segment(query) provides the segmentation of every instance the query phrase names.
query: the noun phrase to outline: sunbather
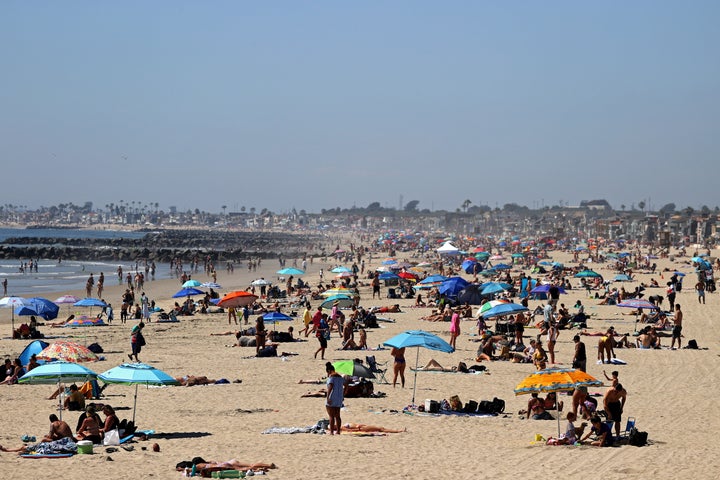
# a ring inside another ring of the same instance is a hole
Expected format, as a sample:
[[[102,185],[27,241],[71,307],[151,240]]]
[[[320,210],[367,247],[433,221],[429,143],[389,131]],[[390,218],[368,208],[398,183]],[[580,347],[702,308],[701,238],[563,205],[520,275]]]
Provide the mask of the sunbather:
[[[371,425],[352,423],[346,423],[341,426],[342,431],[351,432],[371,432],[394,433],[402,433],[407,431],[406,428],[401,430],[397,429],[391,429],[384,427]]]
[[[211,473],[212,471],[227,470],[242,470],[265,471],[271,469],[275,469],[278,467],[273,463],[252,463],[244,462],[234,459],[232,459],[225,462],[216,462],[196,463],[196,469],[202,474],[206,472]],[[182,470],[182,468],[178,468],[178,470]]]

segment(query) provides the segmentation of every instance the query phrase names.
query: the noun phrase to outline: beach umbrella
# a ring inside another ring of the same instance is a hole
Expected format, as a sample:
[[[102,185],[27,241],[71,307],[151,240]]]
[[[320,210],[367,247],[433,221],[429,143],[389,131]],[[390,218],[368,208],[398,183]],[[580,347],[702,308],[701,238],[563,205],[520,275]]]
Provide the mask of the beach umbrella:
[[[28,344],[18,357],[21,361],[22,365],[28,365],[33,354],[37,356],[37,355],[50,344],[46,342],[41,340],[33,340]],[[44,363],[44,361],[40,361],[37,363]]]
[[[203,295],[206,293],[196,288],[190,287],[192,288],[184,288],[177,292],[173,295],[173,298],[179,298],[189,296],[199,295]]]
[[[587,269],[579,272],[574,275],[575,278],[596,278],[601,277],[601,275],[593,270]]]
[[[417,371],[419,356],[419,349],[420,347],[432,350],[439,351],[446,353],[451,353],[455,350],[451,345],[441,338],[431,333],[420,330],[409,330],[395,336],[383,343],[383,345],[396,348],[417,348],[414,375],[413,388],[412,405],[415,405]]]
[[[483,285],[481,293],[483,295],[493,295],[510,289],[512,285],[502,282],[489,282]]]
[[[402,271],[397,274],[400,278],[411,281],[417,281],[417,275],[413,273],[405,271]]]
[[[330,289],[322,292],[321,296],[328,298],[337,295],[344,295],[350,297],[358,297],[359,295],[355,289],[339,288]]]
[[[448,240],[442,246],[435,250],[438,254],[451,255],[456,255],[460,253],[459,249],[451,244]]]
[[[340,360],[333,363],[335,370],[338,374],[365,378],[375,378],[374,373],[367,367],[361,363],[353,360]]]
[[[515,387],[514,392],[516,395],[568,391],[581,387],[592,387],[602,386],[603,382],[578,369],[566,368],[550,368],[537,371],[527,377],[523,380]],[[558,429],[558,437],[560,434],[560,428],[559,409],[556,413]],[[559,402],[556,397],[556,408],[559,408]]]
[[[102,318],[84,315],[80,315],[65,323],[64,327],[79,327],[102,326],[107,326],[107,325]]]
[[[305,274],[305,271],[296,268],[288,267],[289,268],[284,268],[278,271],[277,270],[277,274],[282,275],[301,275]]]
[[[467,259],[462,262],[461,267],[466,273],[471,274],[480,269],[478,266],[478,262],[474,260],[471,260]]]
[[[488,311],[494,307],[503,304],[511,303],[507,300],[491,300],[481,305],[479,310],[478,311],[478,316],[481,316]]]
[[[192,279],[187,281],[182,284],[182,287],[186,289],[191,288],[202,286],[202,283],[194,279]]]
[[[659,307],[646,300],[642,299],[626,299],[616,304],[617,307],[625,308],[640,309],[644,309],[659,310]]]
[[[63,295],[55,300],[54,303],[59,304],[74,304],[79,301],[82,300],[78,297],[73,295]]]
[[[511,256],[511,258],[517,259],[519,258],[523,258],[526,256],[522,253],[513,253]]]
[[[529,311],[529,309],[520,304],[512,303],[512,302],[494,306],[482,314],[483,318],[487,319],[499,317],[514,314],[521,312]]]
[[[133,410],[133,423],[135,423],[135,417],[137,401],[137,394],[139,385],[151,386],[162,386],[179,385],[178,381],[166,373],[152,366],[142,363],[135,363],[131,364],[125,363],[97,375],[99,379],[108,384],[114,384],[135,385],[135,392]]]
[[[61,383],[66,382],[84,382],[97,378],[97,374],[86,367],[72,362],[57,361],[38,366],[28,372],[18,379],[18,383],[35,384],[58,384],[58,391],[62,392]],[[62,419],[63,404],[62,393],[58,397],[58,410],[60,419]]]
[[[452,277],[442,282],[438,289],[439,293],[444,295],[453,296],[453,297],[458,295],[460,291],[464,289],[470,283],[461,277]]]
[[[379,280],[387,281],[390,280],[397,280],[400,278],[397,274],[390,272],[384,272],[379,275]]]
[[[497,254],[490,257],[490,260],[502,260],[506,258],[503,255]]]
[[[200,287],[204,288],[217,289],[222,289],[222,286],[214,282],[205,282],[200,285]]]
[[[17,308],[25,305],[26,299],[20,297],[12,296],[7,297],[3,297],[0,301],[0,308],[12,308],[11,315],[11,324],[12,332],[14,332],[14,321],[15,311]]]
[[[351,272],[342,272],[338,274],[334,277],[340,279],[349,278],[353,277],[353,273]]]
[[[392,258],[386,258],[386,259],[382,261],[382,265],[393,265],[398,263],[396,259]]]
[[[339,266],[332,269],[331,272],[334,273],[352,272],[353,271],[349,268],[343,266]]]
[[[58,341],[51,344],[41,351],[37,356],[38,360],[53,361],[61,361],[79,363],[93,361],[98,361],[99,357],[93,352],[86,347],[74,342],[62,341]]]
[[[251,285],[258,286],[265,286],[272,285],[272,282],[269,281],[264,279],[265,278],[259,278],[261,279],[257,279],[252,282],[251,281]]]
[[[255,302],[258,298],[258,296],[246,291],[234,291],[227,294],[221,299],[218,301],[217,305],[226,308],[233,308],[246,306],[251,304]]]
[[[548,293],[551,286],[550,284],[543,284],[537,286],[530,291],[531,294],[546,294]],[[563,287],[559,286],[558,287],[559,293],[562,294],[566,294],[567,292],[565,291]]]
[[[332,309],[334,302],[338,301],[338,308],[349,308],[353,306],[355,302],[353,298],[346,295],[341,294],[332,296],[323,301],[320,306],[325,309]]]
[[[32,298],[26,299],[23,305],[15,310],[15,314],[20,315],[33,315],[38,316],[46,320],[56,319],[59,312],[59,306],[47,299],[40,297],[34,297]]]
[[[272,322],[275,330],[275,323],[285,321],[293,321],[293,318],[285,314],[278,312],[273,311],[265,314],[264,313],[263,318],[264,322]]]
[[[614,281],[623,282],[627,282],[632,281],[631,277],[629,275],[625,274],[619,274],[614,277]]]
[[[85,307],[93,307],[95,306],[104,307],[108,305],[105,302],[99,299],[95,298],[85,298],[78,301],[73,304],[74,306]]]
[[[74,303],[73,306],[80,307],[90,307],[90,311],[92,312],[92,307],[105,307],[108,305],[103,300],[95,298],[84,298]]]
[[[496,265],[492,268],[495,270],[504,270],[511,269],[512,267],[511,265],[503,264],[505,263],[501,263]]]

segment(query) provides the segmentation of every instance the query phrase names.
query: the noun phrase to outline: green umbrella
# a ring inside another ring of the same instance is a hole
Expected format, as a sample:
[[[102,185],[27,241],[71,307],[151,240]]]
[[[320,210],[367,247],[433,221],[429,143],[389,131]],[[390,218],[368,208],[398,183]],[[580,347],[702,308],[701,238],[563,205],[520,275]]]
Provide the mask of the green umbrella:
[[[340,361],[332,362],[336,372],[342,375],[354,376],[368,378],[376,378],[372,371],[361,363],[357,362],[353,360],[342,360]]]

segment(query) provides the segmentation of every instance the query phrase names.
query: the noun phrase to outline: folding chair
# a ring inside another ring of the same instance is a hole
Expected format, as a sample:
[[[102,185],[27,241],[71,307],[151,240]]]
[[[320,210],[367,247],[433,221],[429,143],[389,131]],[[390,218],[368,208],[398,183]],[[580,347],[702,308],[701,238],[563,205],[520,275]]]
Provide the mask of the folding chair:
[[[627,438],[629,435],[631,431],[635,426],[636,421],[635,417],[628,417],[624,431],[620,433],[620,437],[623,438]]]
[[[376,379],[377,383],[389,383],[385,377],[385,373],[387,369],[383,369],[379,368],[379,365],[374,355],[372,356],[366,356],[366,361],[371,372],[376,373]],[[381,365],[385,366],[385,363]]]

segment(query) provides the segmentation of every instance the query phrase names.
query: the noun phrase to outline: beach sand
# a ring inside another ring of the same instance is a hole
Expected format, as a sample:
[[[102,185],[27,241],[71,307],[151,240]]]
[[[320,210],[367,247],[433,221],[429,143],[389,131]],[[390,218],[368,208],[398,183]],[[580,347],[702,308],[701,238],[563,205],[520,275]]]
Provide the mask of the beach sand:
[[[412,372],[408,369],[406,388],[375,385],[387,397],[346,399],[342,420],[408,430],[404,433],[373,436],[294,434],[260,434],[269,427],[309,426],[326,417],[323,398],[301,398],[302,394],[324,386],[298,384],[298,380],[324,377],[324,361],[313,358],[317,340],[281,344],[278,350],[299,353],[286,358],[252,358],[255,348],[229,348],[235,337],[208,335],[235,329],[222,313],[181,318],[181,323],[151,323],[144,329],[147,342],[140,359],[174,376],[197,375],[243,381],[238,384],[138,389],[136,421],[140,429],[154,429],[158,434],[149,441],[134,443],[135,450],[109,453],[97,447],[94,455],[80,455],[67,459],[22,459],[11,453],[0,453],[0,465],[10,478],[177,478],[176,463],[199,456],[205,459],[274,462],[279,468],[268,473],[269,478],[286,479],[317,478],[515,478],[522,476],[576,478],[601,475],[603,479],[628,478],[713,478],[720,464],[715,453],[717,390],[720,371],[718,323],[720,294],[707,294],[707,305],[698,305],[691,274],[677,298],[685,313],[683,345],[691,338],[709,350],[659,350],[617,349],[617,356],[628,362],[626,366],[595,365],[597,337],[583,337],[588,349],[588,372],[598,378],[616,368],[629,395],[624,415],[636,418],[639,429],[648,432],[652,445],[641,448],[550,447],[534,442],[535,434],[556,435],[556,422],[525,420],[517,412],[526,407],[528,396],[515,396],[512,388],[535,369],[531,364],[485,362],[490,374],[418,373],[416,404],[458,396],[463,401],[505,399],[506,414],[495,417],[433,416],[401,413],[412,400]],[[55,402],[47,399],[53,386],[0,386],[0,445],[18,447],[22,434],[41,436],[49,430],[47,416],[55,411]],[[69,338],[87,344],[98,342],[104,347],[106,360],[87,366],[100,373],[127,360],[131,321],[124,325],[118,321],[121,289],[109,274],[104,297],[115,305],[116,319],[112,326],[71,330],[43,328],[45,335]],[[361,303],[366,306],[400,303],[404,313],[382,315],[396,321],[368,331],[368,345],[375,346],[406,329],[423,329],[449,339],[449,323],[434,323],[418,320],[430,310],[410,308],[414,300],[372,300],[368,287],[364,287]],[[570,308],[578,298],[586,305],[590,330],[603,330],[612,324],[620,334],[634,331],[634,317],[615,306],[599,306],[581,290],[572,290],[559,300]],[[419,350],[420,366],[433,357],[447,368],[462,362],[472,365],[477,350],[475,320],[464,321],[457,351],[451,354]],[[255,277],[275,278],[279,262],[266,260],[261,272],[248,274],[246,268],[238,268],[233,276],[220,271],[217,281],[225,287],[221,293],[244,287]],[[103,401],[119,408],[119,418],[131,418],[134,387],[110,385]],[[146,293],[166,309],[172,305],[171,295],[180,288],[177,279],[146,283]],[[373,352],[336,350],[341,344],[335,332],[325,356],[330,360],[361,358],[373,353],[381,363],[391,359],[388,349]],[[562,331],[556,348],[558,361],[569,366],[573,353],[572,330]],[[0,339],[0,353],[13,359],[29,342]],[[327,272],[332,265],[315,260],[302,278],[316,284],[321,266]],[[673,263],[666,259],[656,260],[659,266],[691,272],[686,257]],[[10,310],[0,310],[3,336],[9,335]],[[551,251],[553,259],[569,263],[570,255]],[[74,427],[79,412],[65,412],[65,419]],[[607,278],[615,276],[605,266],[593,266]],[[407,351],[408,365],[415,364],[416,351]],[[527,328],[525,340],[538,334],[537,329]],[[652,275],[638,274],[637,278],[647,283]],[[155,441],[161,446],[157,454],[150,447]],[[276,328],[285,330],[289,323],[280,323]],[[589,392],[605,393],[605,386]],[[300,331],[300,317],[293,324]],[[200,273],[198,281],[209,280]]]

